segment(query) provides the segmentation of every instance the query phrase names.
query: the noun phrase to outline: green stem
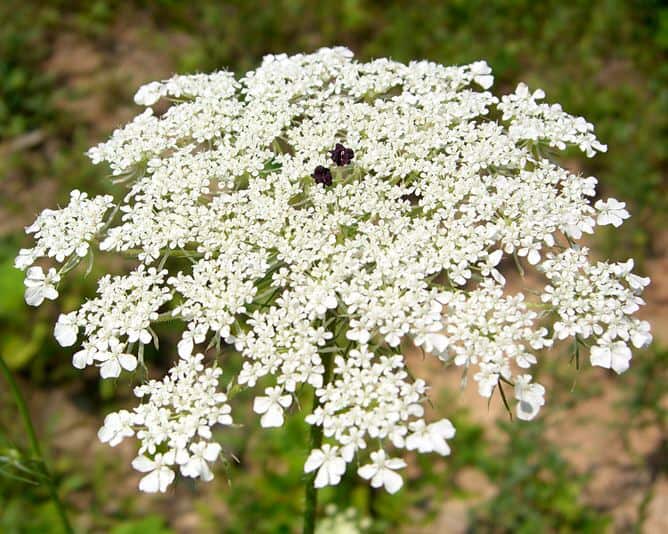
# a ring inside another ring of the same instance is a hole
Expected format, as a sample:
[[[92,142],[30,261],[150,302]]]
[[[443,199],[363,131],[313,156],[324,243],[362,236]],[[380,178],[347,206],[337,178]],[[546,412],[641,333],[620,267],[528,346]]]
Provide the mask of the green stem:
[[[303,530],[303,534],[313,534],[315,529],[317,506],[317,489],[314,485],[315,474],[317,471],[306,478],[305,497],[305,504]],[[322,427],[312,424],[310,434],[311,440],[311,448],[320,448],[322,441]]]
[[[305,504],[303,528],[303,534],[313,534],[315,529],[317,510],[317,488],[315,488],[314,483],[317,471],[315,471],[306,477],[305,488]],[[321,355],[325,369],[323,379],[323,387],[331,381],[333,369],[333,353],[326,353]],[[310,429],[310,440],[311,450],[321,448],[323,435],[322,427],[318,425],[312,425]],[[319,400],[314,392],[313,411],[319,406]]]
[[[41,470],[47,485],[50,496],[55,506],[65,532],[72,534],[73,530],[68,519],[64,506],[58,495],[52,476],[43,456],[39,442],[27,406],[19,388],[11,372],[3,358],[0,356],[0,369],[8,382],[11,392],[20,414],[28,436],[33,454]]]

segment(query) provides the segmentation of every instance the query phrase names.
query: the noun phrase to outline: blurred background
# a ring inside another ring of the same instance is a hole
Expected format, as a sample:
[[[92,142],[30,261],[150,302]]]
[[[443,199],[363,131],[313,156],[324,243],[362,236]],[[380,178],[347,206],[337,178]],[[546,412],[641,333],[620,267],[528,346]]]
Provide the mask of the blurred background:
[[[43,447],[75,526],[83,532],[160,534],[174,532],[294,532],[300,529],[307,430],[296,416],[280,430],[261,430],[244,396],[235,401],[236,418],[247,424],[219,438],[239,459],[207,485],[182,480],[165,496],[140,495],[136,488],[139,476],[130,469],[134,443],[111,449],[97,441],[96,433],[106,413],[132,404],[130,378],[113,383],[72,368],[70,352],[57,347],[50,332],[59,310],[71,310],[94,291],[96,278],[109,267],[99,262],[89,278],[67,281],[59,301],[28,309],[23,300],[23,274],[11,266],[19,248],[30,243],[22,231],[42,209],[64,203],[73,187],[94,193],[115,192],[104,168],[93,167],[83,153],[138,113],[131,99],[139,84],[173,75],[226,68],[241,73],[258,65],[264,53],[313,51],[321,46],[346,45],[361,59],[387,56],[403,62],[423,58],[449,65],[485,59],[494,69],[496,94],[512,91],[519,80],[546,91],[548,100],[595,123],[597,136],[610,150],[592,160],[566,153],[563,163],[572,170],[599,177],[602,193],[629,203],[632,218],[619,230],[601,230],[592,246],[601,254],[616,259],[635,258],[638,272],[652,277],[642,316],[652,322],[656,341],[650,349],[636,353],[630,370],[619,378],[599,368],[575,369],[566,354],[544,358],[541,369],[549,400],[539,419],[529,424],[509,420],[496,400],[490,407],[470,388],[460,393],[458,374],[414,358],[421,374],[431,374],[433,409],[451,418],[458,430],[451,457],[409,456],[407,489],[391,497],[347,477],[339,488],[321,491],[322,533],[350,526],[369,532],[625,532],[668,533],[668,229],[668,5],[663,1],[577,1],[489,0],[378,2],[358,0],[232,2],[3,0],[0,4],[0,354],[13,371],[29,403]],[[60,532],[56,514],[45,487],[19,468],[29,455],[27,440],[5,382],[0,381],[0,533]],[[172,353],[148,356],[156,375],[168,367]]]

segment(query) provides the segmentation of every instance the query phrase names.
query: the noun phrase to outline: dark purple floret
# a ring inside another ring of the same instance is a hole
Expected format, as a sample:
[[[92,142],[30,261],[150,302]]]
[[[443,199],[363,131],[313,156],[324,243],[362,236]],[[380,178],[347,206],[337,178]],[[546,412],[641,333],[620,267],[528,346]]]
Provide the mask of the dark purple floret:
[[[331,157],[337,166],[342,166],[347,165],[351,162],[354,157],[354,152],[351,148],[346,148],[340,143],[336,143],[334,150],[330,151]]]
[[[325,186],[332,186],[332,175],[330,169],[325,167],[321,165],[318,165],[312,175],[315,180],[316,184],[321,184]]]

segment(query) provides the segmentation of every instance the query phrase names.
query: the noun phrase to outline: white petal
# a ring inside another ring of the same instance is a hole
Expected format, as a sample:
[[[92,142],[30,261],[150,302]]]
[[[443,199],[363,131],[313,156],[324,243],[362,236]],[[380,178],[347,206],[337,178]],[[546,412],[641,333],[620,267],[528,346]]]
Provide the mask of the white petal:
[[[128,371],[132,371],[136,369],[137,365],[137,360],[134,355],[128,354],[119,354],[118,359],[120,364],[124,369]]]
[[[175,475],[173,471],[167,467],[161,466],[157,471],[159,478],[159,488],[160,492],[165,492],[168,486],[174,481]]]
[[[451,453],[451,449],[448,445],[445,439],[439,438],[441,439],[433,439],[433,448],[435,452],[443,456],[447,456]]]
[[[27,282],[32,281],[37,281],[41,282],[45,280],[45,275],[41,267],[36,266],[28,269],[26,274]]]
[[[43,286],[38,286],[36,287],[30,287],[26,288],[25,293],[25,301],[28,305],[37,307],[44,301]]]
[[[341,476],[345,471],[345,467],[342,473],[337,466],[332,464],[332,462],[328,462],[328,463],[322,466],[321,470],[326,470],[328,475],[329,485],[336,485],[341,481]]]
[[[531,420],[538,414],[539,410],[539,406],[531,403],[525,400],[519,400],[517,407],[517,417],[522,420]]]
[[[78,369],[84,369],[90,362],[90,358],[88,350],[81,350],[73,355],[72,362],[73,366]]]
[[[418,449],[421,445],[425,439],[421,435],[415,434],[410,434],[406,439],[405,444],[405,448],[410,451]]]
[[[476,77],[475,76],[474,81],[484,89],[488,89],[492,86],[494,81],[494,77],[491,75],[481,75]]]
[[[390,469],[398,469],[405,468],[407,464],[406,463],[403,459],[399,458],[390,458],[392,459],[388,459],[385,463],[385,466]]]
[[[194,346],[193,340],[189,337],[183,339],[178,343],[177,347],[178,353],[180,357],[185,358],[189,357],[192,353]]]
[[[76,326],[69,324],[65,324],[58,322],[55,326],[54,331],[54,335],[59,344],[63,347],[67,347],[71,346],[75,344],[77,339],[78,330]]]
[[[199,478],[202,480],[207,482],[212,480],[214,477],[213,473],[206,462],[202,461],[201,466]]]
[[[354,456],[355,452],[355,446],[351,443],[346,445],[341,449],[342,458],[343,458],[345,462],[351,462]]]
[[[387,491],[391,494],[396,493],[403,485],[403,481],[402,477],[398,474],[390,470],[386,469],[382,471],[384,486]]]
[[[500,261],[503,255],[503,251],[501,249],[497,249],[488,256],[488,264],[491,266],[497,266]]]
[[[135,458],[132,462],[132,467],[136,470],[143,472],[147,472],[153,470],[155,466],[155,464],[152,460],[147,457],[142,455]]]
[[[341,458],[338,457],[331,460],[327,463],[329,473],[332,477],[336,476],[340,476],[344,474],[346,469],[346,465],[345,461]]]
[[[263,414],[268,410],[272,403],[269,397],[263,397],[261,396],[254,399],[253,407],[253,411],[258,414]]]
[[[359,476],[363,478],[368,480],[375,476],[378,471],[377,465],[373,464],[368,464],[359,468],[357,472]]]
[[[207,461],[213,462],[217,459],[222,449],[219,443],[211,443],[207,445],[204,451],[203,456]]]
[[[450,439],[454,437],[456,433],[456,429],[449,419],[443,419],[431,424],[430,426],[438,431],[440,435],[447,439]]]
[[[116,358],[112,358],[103,363],[100,369],[100,376],[103,378],[115,378],[119,376],[121,372],[121,367]]]
[[[50,286],[45,286],[44,289],[43,294],[44,292],[44,297],[49,300],[54,300],[58,297],[59,293],[58,292],[54,287]]]
[[[630,365],[630,361],[632,357],[632,353],[628,347],[622,343],[616,343],[614,348],[612,352],[612,356],[611,367],[616,373],[620,374],[628,369]]]
[[[375,474],[371,480],[370,485],[374,488],[378,488],[384,485],[384,478],[382,473],[382,469]]]
[[[272,404],[267,411],[262,417],[260,422],[262,427],[266,428],[273,427],[279,427],[283,425],[284,419],[283,415],[283,411],[277,404]]]
[[[540,262],[541,257],[539,252],[532,248],[527,257],[528,262],[532,265],[535,265]]]
[[[325,466],[324,466],[319,469],[314,481],[314,486],[317,488],[321,488],[330,485],[329,474]]]
[[[592,365],[604,367],[609,369],[611,366],[611,353],[610,348],[606,347],[595,346],[591,348],[590,355],[590,361]]]
[[[154,470],[140,480],[139,487],[140,490],[149,493],[153,493],[157,492],[160,488],[160,476],[158,470]]]
[[[152,338],[151,333],[147,330],[142,330],[139,335],[139,339],[142,344],[147,344],[151,342]]]
[[[321,450],[318,449],[311,451],[311,452],[305,463],[304,468],[305,473],[311,472],[319,468],[322,464],[324,459],[324,455]]]
[[[102,426],[98,431],[97,435],[99,440],[104,443],[108,442],[115,436],[116,432],[110,428],[105,426]]]

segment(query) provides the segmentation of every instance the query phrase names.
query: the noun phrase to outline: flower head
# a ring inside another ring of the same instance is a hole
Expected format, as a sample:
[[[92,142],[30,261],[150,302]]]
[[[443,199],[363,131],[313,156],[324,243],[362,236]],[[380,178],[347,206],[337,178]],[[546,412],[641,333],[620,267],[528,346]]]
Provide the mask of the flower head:
[[[607,150],[584,118],[568,114],[541,91],[520,83],[510,95],[494,96],[492,68],[484,61],[452,67],[421,60],[405,64],[383,58],[368,62],[356,61],[348,49],[337,47],[306,54],[266,56],[259,67],[238,78],[228,71],[182,76],[149,83],[138,90],[134,101],[147,108],[87,153],[94,163],[105,163],[128,183],[117,199],[73,191],[65,208],[43,211],[26,231],[35,238],[34,247],[19,250],[14,266],[26,272],[26,303],[35,306],[58,297],[58,282],[98,248],[123,257],[128,271],[99,278],[96,293],[76,310],[59,316],[53,335],[63,347],[75,346],[71,363],[79,370],[96,364],[103,379],[136,372],[148,344],[159,345],[156,323],[170,320],[178,332],[175,363],[165,376],[148,378],[133,390],[141,401],[135,408],[107,415],[98,437],[113,446],[126,438],[137,439],[142,491],[165,491],[177,473],[209,481],[222,450],[215,442],[214,429],[232,425],[231,403],[219,384],[226,353],[235,350],[242,365],[230,388],[264,388],[252,404],[262,427],[281,427],[301,391],[312,389],[317,408],[304,419],[322,432],[323,444],[309,452],[304,471],[315,472],[316,487],[339,483],[349,463],[360,462],[359,475],[393,494],[403,485],[397,470],[406,464],[389,449],[448,455],[455,428],[446,418],[430,422],[423,407],[430,394],[428,382],[413,374],[403,350],[413,345],[438,362],[459,366],[486,399],[506,385],[513,385],[518,419],[534,419],[545,402],[545,388],[533,380],[532,368],[552,345],[591,347],[590,363],[622,373],[630,364],[632,347],[645,347],[652,339],[649,323],[636,318],[648,279],[633,272],[634,262],[593,261],[577,241],[601,225],[619,226],[630,216],[624,203],[614,199],[595,201],[597,178],[580,176],[541,154],[546,146],[556,151],[574,147],[590,157]],[[541,272],[546,284],[539,293],[506,283],[513,265]],[[151,107],[163,98],[166,109],[156,114]],[[36,261],[59,264],[44,271]],[[323,165],[323,154],[333,161],[331,169]]]

